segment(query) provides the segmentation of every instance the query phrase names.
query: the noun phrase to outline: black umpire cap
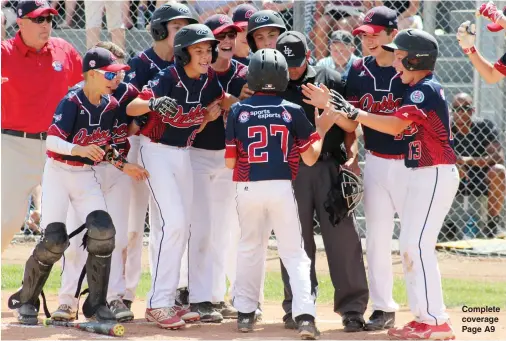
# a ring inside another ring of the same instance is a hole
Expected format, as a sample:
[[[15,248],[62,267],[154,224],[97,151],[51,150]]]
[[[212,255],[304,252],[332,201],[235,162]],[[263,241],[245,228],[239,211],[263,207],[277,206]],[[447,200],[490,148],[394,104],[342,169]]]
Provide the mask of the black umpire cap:
[[[288,67],[299,67],[303,66],[307,59],[307,53],[309,50],[307,43],[306,37],[302,33],[295,31],[288,31],[283,33],[278,37],[276,45],[276,49],[282,53],[287,61]]]

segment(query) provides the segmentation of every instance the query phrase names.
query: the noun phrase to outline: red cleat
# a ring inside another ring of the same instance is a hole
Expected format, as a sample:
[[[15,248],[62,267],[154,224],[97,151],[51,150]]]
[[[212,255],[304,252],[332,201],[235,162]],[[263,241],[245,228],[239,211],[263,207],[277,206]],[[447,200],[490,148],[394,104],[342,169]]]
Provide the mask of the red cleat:
[[[179,329],[185,327],[185,323],[177,313],[173,307],[164,307],[162,308],[155,308],[153,309],[147,308],[145,314],[145,318],[150,322],[156,322],[160,328],[169,329]]]
[[[449,323],[444,324],[435,326],[436,325],[430,325],[413,321],[400,328],[393,328],[389,329],[388,334],[390,336],[397,339],[410,340],[455,340],[455,335],[453,330]]]
[[[174,306],[173,308],[176,312],[177,315],[185,322],[190,322],[199,321],[200,319],[200,315],[199,313],[190,311],[190,310],[189,306]]]

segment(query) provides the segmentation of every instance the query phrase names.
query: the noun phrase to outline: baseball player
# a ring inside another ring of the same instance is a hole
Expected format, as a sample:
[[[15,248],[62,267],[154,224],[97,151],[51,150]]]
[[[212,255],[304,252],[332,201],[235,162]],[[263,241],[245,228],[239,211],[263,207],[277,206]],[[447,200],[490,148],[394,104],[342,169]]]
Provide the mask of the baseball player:
[[[173,64],[174,52],[174,38],[176,33],[180,28],[192,23],[198,22],[192,15],[189,8],[185,4],[173,3],[167,3],[155,10],[150,23],[150,32],[154,42],[153,46],[130,60],[129,64],[131,68],[126,77],[126,81],[134,85],[139,91],[162,70]],[[145,183],[137,182],[132,184],[129,214],[129,221],[128,246],[125,270],[126,291],[123,300],[127,307],[131,306],[141,274],[141,263],[143,232],[149,198],[149,188]],[[128,156],[128,160],[133,163],[139,163],[140,136],[138,132],[129,137],[130,149]],[[142,124],[146,116],[133,121]],[[155,209],[156,205],[151,205],[150,209]]]
[[[237,185],[237,207],[241,232],[241,237],[238,248],[237,277],[235,284],[233,303],[238,312],[238,329],[242,332],[253,331],[255,312],[264,268],[265,252],[271,231],[275,230],[280,256],[290,275],[294,293],[293,308],[293,316],[298,324],[299,334],[302,339],[316,339],[319,333],[314,323],[315,311],[314,299],[311,294],[310,261],[303,248],[296,202],[293,196],[292,181],[296,177],[300,157],[307,165],[313,165],[321,152],[322,138],[333,123],[333,118],[325,111],[321,116],[315,111],[316,132],[300,106],[278,97],[277,93],[285,90],[289,79],[287,61],[279,51],[272,49],[260,49],[251,58],[247,76],[248,87],[255,92],[254,96],[232,106],[227,122],[226,135],[226,166],[234,170],[233,178]]]
[[[477,50],[475,45],[476,33],[475,24],[471,24],[471,21],[466,21],[458,28],[457,39],[465,54],[468,55],[470,60],[479,73],[487,83],[497,83],[506,77],[506,53],[493,65],[484,58]],[[487,29],[492,32],[498,32],[506,28],[506,7],[504,7],[502,13],[491,0],[487,3],[485,3],[480,6],[477,11],[477,15],[481,15],[493,22],[487,25]]]
[[[407,185],[407,170],[404,164],[404,149],[406,145],[402,134],[393,136],[362,126],[366,152],[364,174],[364,212],[366,219],[366,234],[369,289],[373,313],[363,327],[367,330],[379,330],[392,327],[395,322],[395,311],[399,308],[392,295],[393,287],[393,275],[384,276],[393,273],[391,255],[391,240],[394,228],[394,214],[402,215]],[[386,115],[392,115],[398,108],[407,86],[402,83],[398,73],[393,66],[393,54],[382,49],[380,45],[392,42],[397,32],[397,12],[386,7],[380,6],[373,8],[366,13],[362,25],[352,31],[353,35],[361,35],[363,44],[369,49],[370,55],[355,61],[350,69],[345,87],[345,98],[358,108],[370,113]]]
[[[249,18],[256,12],[259,10],[252,5],[245,3],[247,4],[242,4],[234,8],[232,12],[232,20],[236,26],[240,27],[243,31],[238,32],[237,36],[235,53],[234,54],[234,59],[245,65],[249,65],[249,58],[251,53],[247,38],[247,30]]]
[[[69,243],[69,237],[64,223],[70,203],[79,219],[85,223],[86,237],[82,240],[88,252],[85,268],[88,280],[89,294],[83,305],[83,313],[88,319],[93,317],[100,321],[115,321],[115,315],[108,309],[106,300],[111,268],[111,258],[116,242],[116,230],[109,214],[107,205],[101,188],[102,184],[96,169],[99,163],[105,160],[135,179],[144,180],[149,174],[141,167],[127,162],[114,146],[114,139],[121,134],[118,122],[118,101],[110,95],[119,72],[128,69],[128,65],[117,64],[113,55],[109,51],[102,48],[93,48],[86,53],[83,62],[83,70],[85,81],[83,88],[69,94],[59,104],[48,132],[47,147],[47,158],[42,181],[42,228],[45,234],[26,263],[22,288],[9,299],[9,307],[18,310],[18,321],[23,324],[36,324],[39,307],[39,296],[54,264],[60,259]]]
[[[450,209],[459,185],[459,178],[451,133],[449,112],[444,90],[432,74],[438,55],[438,45],[436,39],[428,33],[418,29],[408,29],[399,32],[392,43],[381,46],[388,51],[393,51],[395,57],[393,65],[398,72],[403,83],[409,86],[403,98],[401,107],[392,115],[371,114],[355,107],[341,97],[336,96],[335,102],[343,116],[370,128],[395,136],[404,131],[409,131],[405,151],[405,164],[410,170],[407,183],[407,193],[401,217],[400,249],[410,308],[416,319],[400,328],[393,328],[388,331],[389,336],[401,339],[454,339],[455,335],[450,324],[443,300],[440,274],[434,249],[443,222]]]
[[[246,38],[251,51],[253,53],[260,49],[267,48],[275,49],[278,36],[287,30],[282,16],[277,12],[270,10],[264,10],[253,13],[250,17],[248,21],[247,35]]]
[[[207,123],[214,120],[219,116],[221,109],[228,109],[237,99],[224,92],[215,72],[209,67],[216,61],[217,54],[216,47],[219,42],[206,25],[192,24],[180,29],[174,39],[175,64],[165,69],[145,87],[139,97],[130,103],[127,108],[127,115],[138,116],[149,112],[149,119],[141,131],[141,141],[140,158],[142,163],[151,174],[148,184],[153,199],[158,209],[157,217],[152,217],[150,248],[152,285],[147,298],[146,318],[162,328],[177,329],[186,325],[181,312],[188,313],[188,308],[174,306],[175,295],[179,280],[181,261],[189,236],[189,229],[193,196],[193,179],[189,175],[192,171],[189,150],[197,133],[203,129]],[[202,303],[193,301],[190,295],[190,303]],[[194,305],[191,310],[196,311]]]
[[[97,177],[101,179],[101,188],[104,194],[106,203],[113,222],[117,229],[116,246],[112,256],[112,262],[113,266],[111,270],[107,299],[109,307],[119,322],[125,322],[133,319],[134,315],[121,299],[125,293],[124,264],[124,256],[127,245],[127,236],[128,217],[123,209],[129,205],[131,185],[130,178],[108,163],[102,163],[96,167]],[[76,288],[80,288],[79,279],[83,267],[86,261],[86,251],[80,247],[84,231],[70,240],[70,247],[65,251],[62,275],[62,281],[59,293],[59,307],[51,316],[53,320],[70,321],[75,320],[78,307],[78,297],[75,297]],[[114,78],[113,96],[119,103],[118,121],[113,136],[113,140],[119,153],[126,158],[128,153],[129,144],[127,139],[129,120],[125,113],[126,105],[138,95],[137,89],[131,84],[123,83],[123,73],[118,77]],[[118,59],[124,59],[125,53],[116,45],[109,42],[99,42],[96,46],[106,48]],[[75,210],[71,207],[67,216],[66,226],[72,230],[83,224],[76,214]],[[80,83],[70,90],[70,94],[82,88],[84,84]]]

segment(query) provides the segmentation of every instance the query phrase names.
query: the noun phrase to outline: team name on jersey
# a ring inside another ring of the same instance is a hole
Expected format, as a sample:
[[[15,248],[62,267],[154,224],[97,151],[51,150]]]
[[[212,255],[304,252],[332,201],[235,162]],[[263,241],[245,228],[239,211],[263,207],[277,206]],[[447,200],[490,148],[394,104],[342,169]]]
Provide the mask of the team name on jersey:
[[[176,114],[172,116],[166,116],[162,118],[162,122],[168,124],[177,128],[188,128],[196,125],[200,125],[203,121],[206,110],[207,109],[200,104],[196,107],[192,107],[188,113],[184,113],[182,105],[178,105],[178,110]]]
[[[103,130],[100,126],[92,131],[92,133],[88,135],[87,128],[81,128],[76,134],[73,139],[73,144],[84,145],[88,145],[93,144],[102,145],[106,143],[110,140],[111,134],[110,130]]]
[[[402,98],[394,99],[393,93],[390,93],[386,96],[382,96],[381,101],[374,101],[374,97],[371,93],[366,93],[360,98],[359,103],[359,107],[363,109],[364,111],[372,113],[393,113],[400,107],[402,102]]]

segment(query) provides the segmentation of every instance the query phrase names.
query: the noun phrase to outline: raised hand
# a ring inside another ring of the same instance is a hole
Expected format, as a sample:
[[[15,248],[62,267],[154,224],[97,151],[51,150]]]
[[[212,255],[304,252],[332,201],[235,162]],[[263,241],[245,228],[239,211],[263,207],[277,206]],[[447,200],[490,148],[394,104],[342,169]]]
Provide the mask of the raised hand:
[[[320,115],[319,113],[319,109],[315,107],[315,113],[314,111],[315,119],[315,126],[317,130],[317,132],[321,135],[322,139],[323,137],[326,133],[332,126],[333,125],[336,118],[336,114],[331,111],[329,106],[327,106]]]
[[[496,5],[492,2],[494,1],[490,1],[487,3],[482,4],[476,11],[476,16],[480,16],[480,15],[485,17],[494,23],[497,23],[498,19],[502,17],[503,15],[501,11],[497,9]]]
[[[466,54],[470,52],[469,50],[475,45],[476,31],[475,24],[471,24],[470,20],[462,23],[458,29],[456,36],[459,44]]]
[[[302,94],[309,99],[303,99],[304,102],[320,109],[324,109],[328,104],[331,98],[330,91],[323,83],[318,87],[310,82],[305,85],[301,85]]]

